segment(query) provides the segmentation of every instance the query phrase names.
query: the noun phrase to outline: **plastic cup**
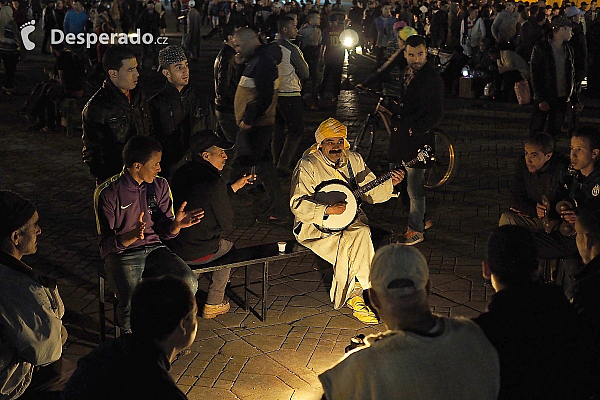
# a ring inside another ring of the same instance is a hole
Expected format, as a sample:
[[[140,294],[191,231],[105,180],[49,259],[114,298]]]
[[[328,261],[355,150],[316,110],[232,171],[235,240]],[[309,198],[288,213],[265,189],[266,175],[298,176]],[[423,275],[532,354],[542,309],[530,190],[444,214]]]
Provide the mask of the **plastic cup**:
[[[278,241],[278,249],[280,253],[284,253],[286,249],[286,244],[288,244],[284,241],[280,241],[279,243]]]

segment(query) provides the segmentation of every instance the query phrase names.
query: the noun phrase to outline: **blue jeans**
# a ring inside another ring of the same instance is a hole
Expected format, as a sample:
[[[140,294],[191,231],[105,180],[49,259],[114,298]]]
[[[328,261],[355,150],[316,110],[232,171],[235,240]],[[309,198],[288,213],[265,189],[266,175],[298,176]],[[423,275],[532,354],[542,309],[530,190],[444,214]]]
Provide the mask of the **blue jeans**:
[[[187,264],[165,246],[160,244],[135,248],[118,253],[109,254],[105,259],[105,269],[113,284],[118,299],[117,310],[117,323],[121,328],[126,330],[131,328],[130,323],[131,301],[133,292],[143,278],[156,277],[170,275],[180,278],[188,284],[193,293],[197,291],[198,283],[194,274]]]
[[[425,169],[417,168],[406,168],[407,185],[407,189],[410,201],[410,206],[408,220],[408,226],[411,230],[423,233],[424,231],[424,220],[426,208],[424,183]]]

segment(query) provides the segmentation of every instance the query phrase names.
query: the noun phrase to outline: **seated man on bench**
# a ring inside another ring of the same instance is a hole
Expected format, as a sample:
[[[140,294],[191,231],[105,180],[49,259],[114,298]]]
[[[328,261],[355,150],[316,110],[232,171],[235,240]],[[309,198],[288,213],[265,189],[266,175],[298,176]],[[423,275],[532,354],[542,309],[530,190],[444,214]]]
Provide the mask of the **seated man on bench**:
[[[362,290],[370,287],[369,273],[374,250],[366,215],[358,207],[358,217],[344,230],[335,232],[323,228],[329,216],[344,214],[347,202],[341,202],[334,204],[322,204],[314,200],[315,188],[326,180],[343,180],[351,186],[362,186],[376,177],[369,169],[360,155],[349,150],[349,144],[347,140],[347,128],[337,120],[330,118],[319,125],[315,133],[316,143],[297,164],[292,180],[291,210],[295,216],[294,231],[297,241],[334,266],[334,275],[330,295],[336,310],[346,304],[355,311],[353,315],[365,324],[377,324],[378,320],[361,297]],[[370,203],[378,203],[386,201],[392,196],[393,185],[400,183],[404,177],[404,171],[392,171],[392,179],[365,193],[361,199]]]
[[[221,175],[227,159],[225,151],[232,148],[234,144],[216,136],[211,130],[204,130],[190,137],[190,146],[192,153],[192,160],[175,171],[172,182],[172,190],[174,198],[174,207],[179,207],[186,199],[190,208],[200,208],[204,210],[204,216],[201,222],[182,232],[175,238],[166,242],[167,246],[190,266],[196,266],[209,263],[228,253],[233,248],[233,243],[221,237],[222,231],[231,229],[234,216],[229,197],[247,184],[252,177],[246,174],[231,185],[227,185]],[[227,268],[222,270],[212,272],[210,282],[207,301],[202,312],[202,318],[209,319],[225,313],[230,309],[229,301],[224,302],[225,289],[231,270]]]

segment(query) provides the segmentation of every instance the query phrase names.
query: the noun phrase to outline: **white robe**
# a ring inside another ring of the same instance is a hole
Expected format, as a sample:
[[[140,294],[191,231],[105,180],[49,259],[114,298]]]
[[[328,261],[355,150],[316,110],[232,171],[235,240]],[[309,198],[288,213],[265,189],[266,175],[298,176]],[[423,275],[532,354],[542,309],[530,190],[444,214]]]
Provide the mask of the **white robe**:
[[[360,154],[345,150],[340,165],[336,170],[333,163],[322,154],[319,149],[301,158],[296,167],[292,178],[290,208],[295,217],[294,231],[297,241],[334,266],[334,275],[330,295],[336,309],[342,307],[355,289],[355,276],[364,290],[370,287],[370,265],[375,251],[371,240],[367,216],[359,209],[359,217],[344,231],[333,233],[324,233],[314,225],[322,226],[326,206],[310,201],[317,186],[325,180],[340,179],[350,183],[347,161],[350,160],[356,181],[360,187],[376,178],[366,165]],[[372,204],[387,201],[392,195],[393,186],[390,179],[362,196],[362,200]]]

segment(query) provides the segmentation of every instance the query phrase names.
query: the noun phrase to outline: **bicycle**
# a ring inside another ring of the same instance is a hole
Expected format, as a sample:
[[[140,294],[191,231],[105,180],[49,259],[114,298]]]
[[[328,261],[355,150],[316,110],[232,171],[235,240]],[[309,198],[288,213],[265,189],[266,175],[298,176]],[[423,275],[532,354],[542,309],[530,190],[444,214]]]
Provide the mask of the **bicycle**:
[[[455,175],[457,168],[457,162],[454,144],[448,136],[437,128],[434,132],[435,141],[433,150],[435,155],[433,159],[428,162],[434,164],[425,170],[425,179],[424,186],[429,189],[439,188],[448,182]],[[391,118],[393,114],[385,105],[390,102],[396,101],[393,96],[389,96],[384,93],[380,98],[373,113],[369,114],[364,122],[361,126],[351,146],[352,151],[358,152],[367,163],[372,151],[374,140],[376,127],[379,121],[382,121],[389,138],[391,135]],[[364,92],[373,90],[365,88]]]

